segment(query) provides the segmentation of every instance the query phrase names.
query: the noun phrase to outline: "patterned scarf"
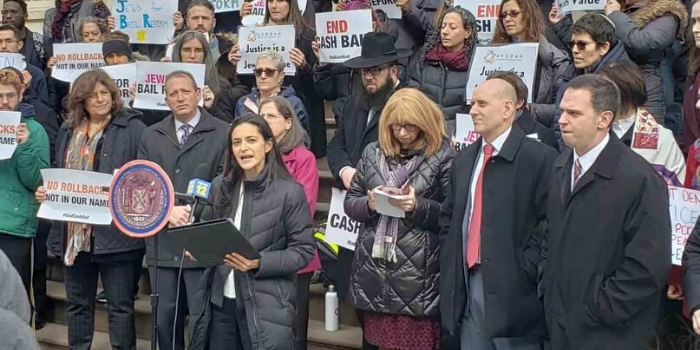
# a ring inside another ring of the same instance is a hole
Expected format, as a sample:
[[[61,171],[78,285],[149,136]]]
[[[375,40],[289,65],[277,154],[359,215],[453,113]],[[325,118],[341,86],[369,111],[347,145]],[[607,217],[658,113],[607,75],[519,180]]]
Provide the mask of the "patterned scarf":
[[[56,0],[56,9],[54,18],[51,25],[51,32],[54,42],[62,42],[64,38],[64,29],[66,20],[68,20],[70,13],[78,8],[82,2],[82,0],[70,0],[66,1]]]
[[[85,171],[93,171],[94,159],[96,155],[96,150],[105,128],[109,123],[109,117],[102,124],[98,132],[91,138],[88,137],[89,120],[85,120],[75,129],[68,146],[64,168]],[[92,225],[81,223],[67,222],[67,243],[64,260],[66,266],[72,266],[79,252],[83,251],[89,252],[91,248]]]
[[[383,151],[377,148],[377,153],[378,165],[381,177],[386,181],[386,186],[393,187],[400,187],[404,185],[411,175],[419,166],[424,158],[423,152],[417,153],[406,163],[402,165],[397,158],[387,159]],[[372,258],[378,258],[397,263],[396,248],[398,237],[399,218],[381,215],[376,230],[372,253]]]

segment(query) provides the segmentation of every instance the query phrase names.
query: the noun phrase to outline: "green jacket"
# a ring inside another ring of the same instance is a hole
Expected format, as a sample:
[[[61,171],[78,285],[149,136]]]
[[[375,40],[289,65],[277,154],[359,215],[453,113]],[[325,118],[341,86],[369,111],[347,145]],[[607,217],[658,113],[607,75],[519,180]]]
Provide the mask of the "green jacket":
[[[24,143],[18,145],[11,159],[0,160],[0,234],[8,234],[23,237],[31,237],[35,235],[38,221],[36,217],[39,205],[34,196],[35,191],[43,183],[40,170],[49,167],[50,161],[49,140],[47,134],[41,125],[33,119],[34,113],[32,105],[20,104],[22,115],[21,123],[26,123],[29,133],[29,139]]]

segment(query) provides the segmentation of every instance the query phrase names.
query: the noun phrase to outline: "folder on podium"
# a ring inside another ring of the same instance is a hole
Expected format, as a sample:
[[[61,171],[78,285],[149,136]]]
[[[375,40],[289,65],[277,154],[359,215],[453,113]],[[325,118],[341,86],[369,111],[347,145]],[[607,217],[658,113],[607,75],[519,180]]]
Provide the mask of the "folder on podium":
[[[168,233],[175,241],[176,246],[180,249],[186,249],[197,261],[202,267],[214,267],[223,264],[224,256],[231,253],[237,253],[249,260],[259,259],[260,255],[250,243],[235,226],[232,218],[227,218],[203,222],[193,224],[169,229]]]

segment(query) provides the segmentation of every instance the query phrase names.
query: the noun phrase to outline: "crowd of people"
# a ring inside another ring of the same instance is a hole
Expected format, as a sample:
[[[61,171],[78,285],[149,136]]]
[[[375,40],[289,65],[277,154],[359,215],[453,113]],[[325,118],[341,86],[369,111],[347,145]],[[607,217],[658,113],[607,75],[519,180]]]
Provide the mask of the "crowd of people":
[[[319,186],[318,160],[326,158],[336,187],[345,191],[344,214],[361,225],[354,250],[340,249],[331,279],[342,299],[353,303],[362,328],[363,349],[455,349],[494,350],[691,348],[687,328],[700,335],[700,224],[689,236],[682,266],[673,266],[668,185],[699,190],[700,128],[700,4],[672,0],[607,0],[602,11],[564,14],[549,0],[502,0],[490,45],[538,44],[533,83],[510,71],[494,71],[467,96],[468,82],[481,27],[474,13],[447,0],[396,0],[401,18],[392,18],[366,0],[308,1],[302,10],[296,0],[268,0],[263,26],[293,25],[295,44],[287,56],[269,50],[256,55],[254,75],[238,74],[236,67],[243,57],[235,30],[253,11],[253,1],[245,1],[239,11],[218,13],[209,0],[180,0],[173,21],[172,55],[164,45],[131,43],[134,39],[115,29],[115,18],[102,0],[60,0],[46,13],[42,34],[29,30],[27,0],[4,0],[0,30],[0,52],[24,55],[25,68],[0,68],[0,110],[21,113],[14,154],[0,163],[0,274],[11,289],[0,288],[0,336],[17,349],[37,347],[28,327],[42,328],[47,319],[46,274],[48,253],[64,263],[69,348],[90,349],[93,340],[96,301],[107,305],[111,347],[115,349],[136,349],[135,304],[145,259],[151,286],[158,289],[157,346],[162,349],[190,349],[306,350],[311,279],[322,266],[314,235]],[[193,177],[211,182],[210,209],[197,210],[183,198],[177,200],[158,244],[123,234],[117,226],[37,219],[37,211],[52,192],[44,186],[41,169],[57,168],[109,174],[135,159],[151,161],[163,168],[177,192],[184,193]],[[52,77],[58,63],[52,44],[100,42],[106,67],[146,61],[202,64],[204,69],[203,85],[187,69],[168,73],[163,88],[168,111],[133,108],[134,85],[127,101],[112,77],[102,69],[87,70],[70,83]],[[168,228],[229,217],[260,255],[254,260],[232,252],[215,268],[205,268],[191,254],[180,251]],[[371,10],[372,32],[363,34],[361,54],[342,63],[323,63],[314,25],[317,12]],[[456,138],[458,118],[467,113],[479,138],[464,148]],[[328,141],[324,101],[328,101],[338,129]],[[288,63],[297,68],[294,75],[284,74]]]

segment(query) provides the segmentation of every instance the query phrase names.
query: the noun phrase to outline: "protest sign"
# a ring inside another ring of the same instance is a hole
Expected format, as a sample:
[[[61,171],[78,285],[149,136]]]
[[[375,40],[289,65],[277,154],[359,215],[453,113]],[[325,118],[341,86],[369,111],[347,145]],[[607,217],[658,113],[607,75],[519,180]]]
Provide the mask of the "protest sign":
[[[0,69],[8,67],[12,67],[23,71],[26,67],[26,63],[24,62],[24,58],[22,54],[16,53],[0,53]]]
[[[0,111],[0,160],[3,160],[11,158],[17,146],[16,132],[21,120],[21,113],[13,111]]]
[[[565,14],[577,11],[603,11],[606,4],[606,0],[556,0],[556,5],[560,14]]]
[[[283,57],[286,67],[284,71],[285,75],[295,75],[296,71],[296,67],[291,61],[289,57],[289,51],[295,46],[295,30],[293,25],[276,25],[275,26],[255,27],[243,27],[239,28],[239,40],[240,50],[242,57],[237,66],[237,74],[254,74],[256,58],[261,53],[267,51],[276,51]]]
[[[470,67],[469,76],[466,87],[466,100],[470,103],[473,92],[477,85],[485,81],[489,74],[496,71],[509,71],[514,73],[520,77],[529,89],[528,103],[531,103],[534,92],[532,88],[535,76],[535,69],[539,44],[537,43],[522,43],[500,46],[477,46],[472,57],[472,61]]]
[[[397,19],[402,19],[402,10],[395,4],[395,0],[370,0],[371,5],[374,10],[381,10],[386,13],[388,18]]]
[[[178,70],[186,71],[192,74],[200,90],[205,84],[205,66],[201,64],[161,62],[145,62],[141,61],[136,63],[136,95],[133,102],[133,108],[170,111],[165,101],[165,79],[168,74]],[[200,106],[202,106],[202,100],[200,100]]]
[[[228,12],[239,11],[243,3],[243,0],[209,0],[215,8],[215,13],[221,13]]]
[[[362,39],[365,33],[372,32],[372,24],[371,9],[321,13],[316,14],[316,25],[319,41],[320,62],[325,63],[342,63],[349,59],[360,56]]]
[[[253,27],[258,24],[263,24],[266,11],[266,0],[253,0],[253,6],[251,14],[248,15],[242,18],[242,24],[247,27]]]
[[[344,203],[347,191],[336,188],[332,188],[332,195],[327,225],[326,224],[325,239],[326,242],[333,243],[347,249],[354,250],[356,241],[362,224],[351,219],[345,214],[344,207]]]
[[[692,232],[700,213],[700,191],[699,191],[668,185],[669,197],[670,213],[672,228],[671,236],[672,242],[672,263],[675,265],[681,265],[681,260],[686,242]]]
[[[142,43],[145,44],[166,44],[170,42],[174,36],[175,28],[173,22],[173,14],[178,11],[178,0],[112,0],[110,9],[115,19],[115,30],[123,32],[129,35],[132,44]]]
[[[65,82],[72,82],[82,73],[91,69],[99,68],[105,66],[105,64],[102,53],[102,43],[70,43],[68,44],[53,44],[54,56],[58,61],[52,71],[52,77]]]
[[[112,221],[109,205],[109,189],[112,179],[112,175],[94,172],[65,169],[42,169],[41,172],[48,198],[40,206],[37,216],[44,219],[75,222],[98,225],[109,225]]]
[[[480,135],[475,132],[473,120],[471,116],[467,114],[456,114],[456,124],[455,137],[458,145],[455,146],[457,153],[473,143],[478,139]]]
[[[459,6],[471,12],[476,17],[476,27],[478,35],[478,43],[482,45],[488,45],[491,41],[499,19],[500,9],[500,0],[457,0],[453,6]]]
[[[129,91],[132,84],[135,84],[136,80],[137,72],[135,63],[131,63],[127,64],[110,66],[106,66],[101,68],[103,70],[112,78],[119,88],[120,94],[124,104],[128,106],[132,99]]]

